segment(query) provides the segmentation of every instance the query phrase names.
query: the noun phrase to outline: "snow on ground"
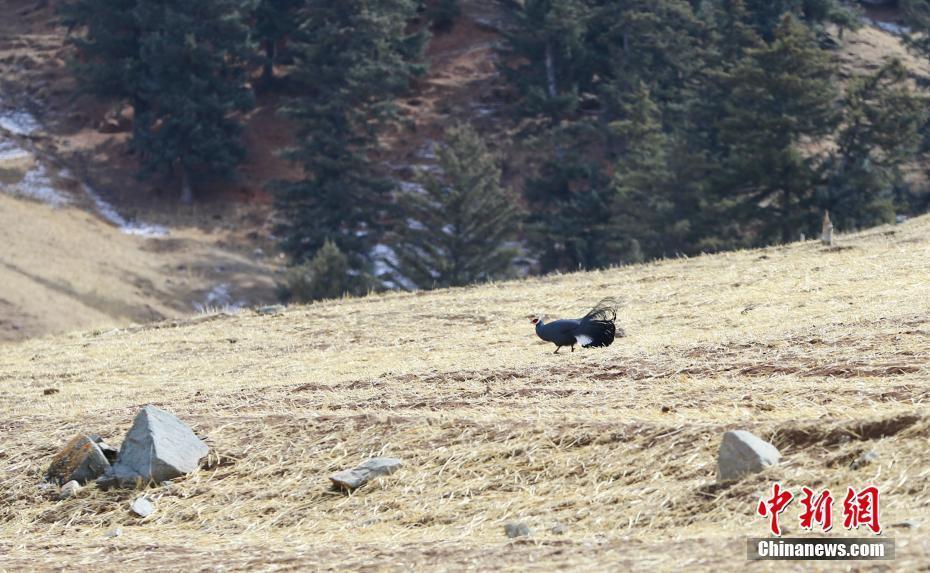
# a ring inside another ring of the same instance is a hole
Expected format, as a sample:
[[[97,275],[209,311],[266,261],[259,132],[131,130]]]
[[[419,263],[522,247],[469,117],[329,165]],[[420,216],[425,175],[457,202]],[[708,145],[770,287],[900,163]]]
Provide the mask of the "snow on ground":
[[[30,153],[18,146],[12,141],[0,139],[0,161],[11,161],[29,157]]]
[[[55,189],[54,184],[45,166],[39,163],[25,174],[22,180],[17,183],[3,187],[3,189],[14,195],[28,198],[46,203],[55,207],[61,207],[71,202],[68,196]]]
[[[867,24],[871,25],[891,34],[898,36],[906,36],[910,34],[911,30],[910,28],[896,23],[885,21],[876,20],[871,18],[864,18],[864,20]]]
[[[416,285],[407,278],[394,271],[391,265],[398,266],[398,261],[396,253],[390,246],[383,244],[377,244],[371,251],[370,256],[373,262],[373,271],[375,276],[382,280],[385,287],[389,289],[398,289],[410,291],[416,290]]]
[[[416,182],[406,181],[398,181],[398,184],[402,191],[409,193],[427,194],[427,191],[422,184]]]
[[[29,135],[34,133],[42,127],[33,115],[27,112],[18,110],[0,110],[0,130],[4,130],[14,135]]]
[[[169,230],[164,226],[142,223],[134,221],[129,221],[121,215],[118,212],[113,206],[102,198],[101,195],[88,185],[84,183],[83,188],[85,193],[94,203],[97,210],[101,216],[115,225],[125,234],[147,237],[161,237],[169,235]]]
[[[248,306],[248,302],[243,300],[234,301],[228,283],[222,283],[213,287],[206,295],[202,303],[194,303],[194,308],[199,312],[208,312],[215,309],[220,309],[225,312],[235,312]]]

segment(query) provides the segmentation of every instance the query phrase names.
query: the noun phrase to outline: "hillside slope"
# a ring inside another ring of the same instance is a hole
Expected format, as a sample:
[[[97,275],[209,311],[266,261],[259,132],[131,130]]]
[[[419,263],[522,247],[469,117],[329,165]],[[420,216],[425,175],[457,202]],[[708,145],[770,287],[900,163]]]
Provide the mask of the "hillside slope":
[[[266,317],[249,311],[101,333],[87,332],[0,346],[0,570],[92,568],[97,571],[156,570],[450,570],[738,570],[767,568],[746,561],[744,536],[765,535],[767,523],[753,511],[774,480],[795,491],[806,484],[841,492],[873,482],[882,492],[881,522],[897,542],[897,571],[930,566],[930,542],[923,522],[930,499],[930,409],[930,217],[840,238],[832,250],[814,242],[584,273],[412,295],[398,294],[325,302]],[[140,405],[155,403],[187,420],[213,448],[204,470],[152,492],[158,512],[143,522],[126,511],[133,493],[89,491],[61,503],[36,486],[52,455],[73,433],[90,430],[118,442]],[[624,298],[621,321],[629,335],[609,348],[558,354],[534,337],[529,315],[573,316],[608,294]],[[727,488],[714,485],[716,451],[723,430],[745,428],[777,444],[785,463]],[[376,453],[404,458],[404,469],[348,497],[329,491],[327,475]],[[526,520],[534,534],[527,540],[511,542],[501,528],[510,519]],[[854,471],[848,463],[870,449],[878,461]],[[783,524],[797,534],[797,506],[782,515]],[[766,570],[807,570],[806,564],[776,563]],[[122,537],[103,537],[120,526]]]
[[[264,260],[222,246],[223,232],[212,233],[190,228],[176,228],[167,237],[145,237],[125,234],[93,213],[76,207],[55,208],[33,201],[19,199],[0,194],[0,312],[0,342],[69,331],[79,328],[104,328],[194,314],[199,306],[207,308],[274,300],[274,268]]]

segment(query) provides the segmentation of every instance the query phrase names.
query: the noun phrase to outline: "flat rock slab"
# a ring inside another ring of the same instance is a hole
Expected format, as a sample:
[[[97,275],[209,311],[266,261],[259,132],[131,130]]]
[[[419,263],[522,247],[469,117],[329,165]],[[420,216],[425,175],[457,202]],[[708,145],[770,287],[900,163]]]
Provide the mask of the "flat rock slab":
[[[762,471],[766,467],[777,465],[780,460],[781,455],[775,446],[761,439],[746,430],[727,431],[723,437],[718,454],[718,467],[717,482],[723,482],[735,480],[745,475]]]
[[[360,487],[372,479],[385,475],[390,475],[402,466],[402,461],[395,458],[379,457],[377,458],[372,458],[368,460],[354,469],[341,471],[331,475],[330,478],[334,485],[343,489],[350,490]]]
[[[83,435],[73,437],[53,459],[45,475],[46,480],[63,484],[71,481],[75,481],[82,485],[97,478],[102,475],[110,468],[110,464],[105,455],[92,436]]]
[[[102,487],[134,487],[152,482],[158,483],[190,473],[199,468],[199,461],[210,452],[208,446],[193,433],[191,429],[173,415],[150,404],[144,407],[137,415],[121,446],[117,460],[97,482]]]

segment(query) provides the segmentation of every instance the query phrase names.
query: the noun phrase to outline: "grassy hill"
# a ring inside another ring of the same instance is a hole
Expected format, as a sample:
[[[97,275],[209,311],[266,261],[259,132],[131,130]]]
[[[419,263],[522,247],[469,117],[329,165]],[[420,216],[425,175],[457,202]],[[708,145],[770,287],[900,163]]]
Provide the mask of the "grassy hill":
[[[627,570],[744,570],[746,536],[765,536],[767,524],[753,509],[774,480],[795,491],[805,484],[840,492],[872,482],[882,491],[882,524],[897,541],[897,571],[930,566],[926,514],[930,499],[930,359],[930,217],[852,235],[843,235],[832,250],[815,242],[463,289],[331,301],[264,316],[248,311],[104,332],[83,332],[0,346],[0,570],[356,570]],[[76,432],[96,432],[118,443],[139,407],[150,402],[171,410],[192,425],[213,449],[204,470],[152,492],[158,512],[142,521],[126,511],[134,493],[89,490],[60,503],[36,486],[56,449]],[[620,322],[629,335],[608,349],[556,354],[533,335],[529,315],[576,316],[605,295],[624,299]],[[715,486],[715,457],[721,434],[729,428],[745,428],[775,443],[785,456],[782,465],[728,487]],[[401,457],[405,468],[348,496],[329,491],[327,476],[376,454]],[[526,520],[534,534],[517,542],[505,538],[502,524],[512,519]],[[849,462],[872,449],[878,461],[853,471]],[[797,534],[797,507],[783,514],[783,525]],[[120,526],[122,537],[103,536]]]
[[[226,302],[274,300],[274,268],[267,259],[255,257],[224,245],[227,232],[175,227],[168,237],[149,238],[128,235],[90,211],[73,206],[60,208],[8,196],[0,192],[0,309],[0,343],[53,333],[67,332],[79,328],[110,328],[132,322],[143,323],[168,317],[189,315],[195,311],[195,305],[222,306]]]

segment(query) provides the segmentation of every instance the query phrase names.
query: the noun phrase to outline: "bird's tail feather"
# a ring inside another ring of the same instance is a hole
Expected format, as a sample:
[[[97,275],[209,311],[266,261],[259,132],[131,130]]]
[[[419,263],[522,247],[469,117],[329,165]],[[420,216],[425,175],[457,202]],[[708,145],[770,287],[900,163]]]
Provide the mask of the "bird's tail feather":
[[[612,298],[605,298],[596,304],[594,308],[585,315],[581,320],[584,321],[607,321],[612,322],[616,320],[618,302]]]
[[[583,348],[600,347],[605,347],[609,346],[613,343],[616,333],[616,328],[614,322],[610,321],[593,320],[582,323],[580,335],[578,337]]]
[[[617,333],[615,323],[617,312],[617,302],[610,297],[601,301],[581,319],[580,334],[591,341],[586,340],[582,346],[586,348],[591,347],[606,347],[611,345]],[[623,330],[620,335],[623,336]]]

